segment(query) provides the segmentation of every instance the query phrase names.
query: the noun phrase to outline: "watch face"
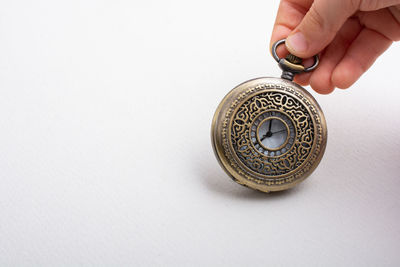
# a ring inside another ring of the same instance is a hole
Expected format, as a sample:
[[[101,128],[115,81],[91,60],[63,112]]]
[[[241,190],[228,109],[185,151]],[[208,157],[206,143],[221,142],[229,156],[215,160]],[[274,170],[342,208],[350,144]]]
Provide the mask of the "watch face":
[[[293,123],[285,114],[278,111],[268,111],[261,114],[254,122],[251,128],[251,141],[254,146],[257,150],[265,155],[270,156],[280,156],[286,152],[290,149],[294,142],[295,133]]]
[[[215,113],[212,129],[213,144],[216,155],[225,171],[238,183],[263,191],[276,191],[288,189],[305,179],[318,165],[324,153],[327,136],[326,123],[321,109],[313,97],[300,86],[292,82],[280,79],[270,78],[260,78],[243,83],[230,92],[223,100]]]

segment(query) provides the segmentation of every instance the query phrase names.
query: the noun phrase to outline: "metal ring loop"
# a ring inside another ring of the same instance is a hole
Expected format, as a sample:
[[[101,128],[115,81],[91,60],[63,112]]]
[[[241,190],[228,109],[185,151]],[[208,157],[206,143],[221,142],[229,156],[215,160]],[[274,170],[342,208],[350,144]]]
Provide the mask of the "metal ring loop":
[[[285,43],[286,39],[281,39],[273,44],[272,49],[272,54],[275,60],[279,63],[280,59],[281,60],[278,56],[276,52],[278,46]],[[320,56],[316,55],[312,58],[314,58],[314,63],[313,65],[309,67],[304,69],[304,72],[309,72],[313,70],[318,66],[319,62],[319,57]]]

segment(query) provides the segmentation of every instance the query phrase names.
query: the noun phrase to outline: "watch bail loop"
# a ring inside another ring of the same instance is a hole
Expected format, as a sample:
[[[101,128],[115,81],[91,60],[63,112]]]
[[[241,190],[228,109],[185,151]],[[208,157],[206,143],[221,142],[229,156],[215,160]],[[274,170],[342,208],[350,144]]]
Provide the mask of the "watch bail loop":
[[[314,56],[314,63],[312,66],[308,67],[307,68],[302,65],[302,58],[300,58],[294,55],[289,53],[285,58],[279,58],[276,51],[278,46],[285,43],[286,39],[281,39],[273,44],[272,49],[272,54],[275,60],[279,63],[279,67],[281,68],[283,72],[282,73],[281,78],[286,79],[292,81],[294,77],[294,75],[305,72],[309,72],[313,70],[318,66],[319,62],[319,56],[317,55]]]

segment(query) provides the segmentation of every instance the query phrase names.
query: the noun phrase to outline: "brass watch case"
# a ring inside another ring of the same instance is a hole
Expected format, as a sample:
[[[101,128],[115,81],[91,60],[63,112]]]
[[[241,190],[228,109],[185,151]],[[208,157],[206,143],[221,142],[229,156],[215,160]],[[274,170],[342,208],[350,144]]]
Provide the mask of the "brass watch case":
[[[324,115],[320,107],[312,95],[296,83],[285,79],[264,77],[250,80],[239,85],[229,92],[219,105],[213,118],[211,133],[213,149],[220,164],[227,174],[236,182],[242,185],[265,192],[286,190],[298,184],[310,175],[321,161],[327,144],[327,127]],[[260,121],[266,116],[272,116],[277,113],[284,118],[289,118],[294,128],[292,132],[288,133],[288,137],[292,138],[291,143],[278,152],[270,151],[259,145],[254,135],[254,129],[258,129]]]

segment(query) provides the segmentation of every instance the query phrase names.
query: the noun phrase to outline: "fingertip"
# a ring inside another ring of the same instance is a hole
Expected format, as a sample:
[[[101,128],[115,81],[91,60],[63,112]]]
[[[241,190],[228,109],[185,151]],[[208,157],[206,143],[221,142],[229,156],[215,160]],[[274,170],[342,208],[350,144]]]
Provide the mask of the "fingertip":
[[[333,92],[335,88],[334,86],[325,84],[320,84],[316,85],[312,83],[310,83],[310,85],[314,91],[315,91],[320,94],[327,95]]]
[[[303,59],[302,64],[305,68],[309,68],[310,67],[315,63],[315,59],[313,58],[305,58],[307,59]]]
[[[329,94],[334,91],[335,87],[332,83],[331,80],[331,72],[328,71],[322,68],[321,69],[317,69],[312,75],[310,78],[310,85],[317,93],[322,94]]]
[[[286,40],[286,46],[289,52],[297,56],[305,58],[309,56],[308,50],[309,46],[307,41],[303,33],[301,32],[296,32],[294,33],[289,35]]]
[[[330,87],[314,87],[310,86],[314,89],[313,90],[320,94],[325,95],[331,94],[334,90],[336,88],[332,86]]]
[[[356,64],[352,64],[351,62],[344,60],[336,67],[332,74],[332,83],[337,87],[341,89],[347,89],[351,86],[359,79],[363,72],[363,70]]]
[[[310,82],[311,73],[303,73],[296,75],[294,79],[294,83],[295,82],[300,85],[303,86],[308,86]]]

